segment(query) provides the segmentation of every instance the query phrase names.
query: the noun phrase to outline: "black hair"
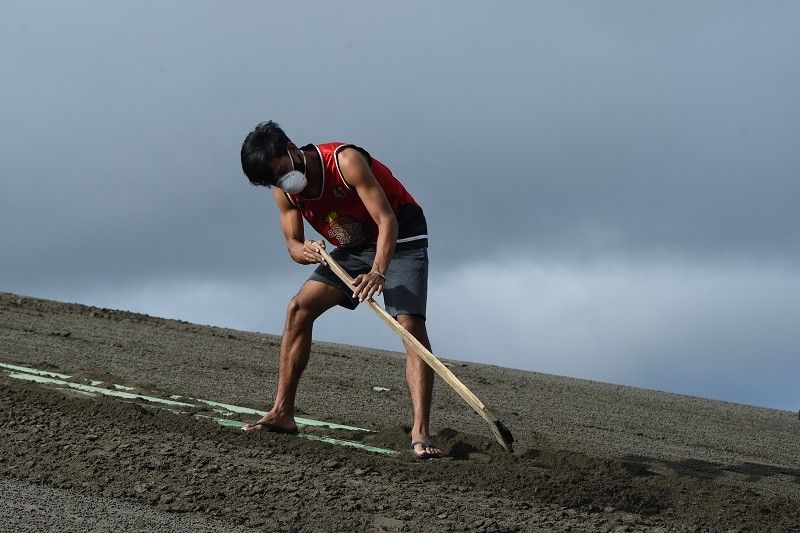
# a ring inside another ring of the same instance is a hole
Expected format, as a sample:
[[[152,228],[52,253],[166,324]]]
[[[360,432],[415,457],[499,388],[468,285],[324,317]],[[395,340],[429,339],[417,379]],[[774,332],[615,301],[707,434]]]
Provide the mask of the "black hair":
[[[275,185],[275,177],[269,164],[272,160],[286,154],[287,146],[290,140],[278,124],[273,121],[259,123],[253,131],[249,133],[242,144],[241,153],[241,162],[244,173],[253,185],[271,186]]]

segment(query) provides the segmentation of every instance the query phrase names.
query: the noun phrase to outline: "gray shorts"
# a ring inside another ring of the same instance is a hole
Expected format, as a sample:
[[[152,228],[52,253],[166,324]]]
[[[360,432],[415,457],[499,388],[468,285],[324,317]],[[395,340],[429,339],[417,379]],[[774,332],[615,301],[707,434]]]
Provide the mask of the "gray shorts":
[[[425,319],[427,298],[428,254],[427,247],[395,250],[389,265],[384,286],[383,297],[387,312],[394,317],[401,314],[418,315]],[[371,271],[375,253],[375,246],[356,249],[336,248],[329,254],[353,277]],[[352,297],[352,292],[327,266],[320,264],[309,278],[339,288],[347,298],[339,304],[349,309],[355,309],[359,302]]]

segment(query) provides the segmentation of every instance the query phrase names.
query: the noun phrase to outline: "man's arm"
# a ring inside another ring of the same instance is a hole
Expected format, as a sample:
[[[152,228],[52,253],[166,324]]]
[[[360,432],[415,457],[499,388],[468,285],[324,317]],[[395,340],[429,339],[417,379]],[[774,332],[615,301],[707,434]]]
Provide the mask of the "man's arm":
[[[338,155],[339,168],[346,180],[356,191],[378,228],[375,259],[370,273],[356,277],[353,282],[356,287],[354,296],[362,300],[367,299],[382,292],[385,279],[385,275],[395,248],[398,232],[398,224],[394,213],[382,188],[373,174],[366,160],[359,151],[353,148],[345,148]]]
[[[304,237],[303,220],[299,211],[288,199],[282,190],[277,187],[272,188],[275,201],[279,211],[280,225],[285,238],[288,252],[290,256],[296,263],[303,264],[324,263],[322,256],[316,251],[315,244],[325,247],[323,241],[306,241]]]

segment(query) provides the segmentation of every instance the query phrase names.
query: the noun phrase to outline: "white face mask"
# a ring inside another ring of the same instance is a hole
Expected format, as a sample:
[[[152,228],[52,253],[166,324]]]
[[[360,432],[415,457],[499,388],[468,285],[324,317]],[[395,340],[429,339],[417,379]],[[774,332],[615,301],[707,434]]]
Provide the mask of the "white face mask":
[[[308,181],[305,173],[294,169],[294,163],[290,153],[289,154],[290,160],[292,164],[293,170],[283,175],[277,180],[276,185],[288,194],[299,194],[306,186]],[[301,149],[301,153],[303,156],[303,163],[305,168],[306,160],[304,154]]]

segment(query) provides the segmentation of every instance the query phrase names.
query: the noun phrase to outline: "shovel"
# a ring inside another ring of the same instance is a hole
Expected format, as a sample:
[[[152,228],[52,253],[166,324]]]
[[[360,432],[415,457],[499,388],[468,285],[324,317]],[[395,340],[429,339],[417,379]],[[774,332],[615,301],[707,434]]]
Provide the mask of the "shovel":
[[[514,438],[509,429],[496,417],[485,406],[472,391],[468,388],[432,353],[414,337],[381,306],[374,299],[370,298],[366,302],[378,316],[414,350],[442,379],[488,423],[495,438],[506,451],[513,454],[513,446]],[[316,248],[325,261],[327,265],[350,289],[354,291],[353,279],[348,274],[330,255],[323,247],[317,244]]]

